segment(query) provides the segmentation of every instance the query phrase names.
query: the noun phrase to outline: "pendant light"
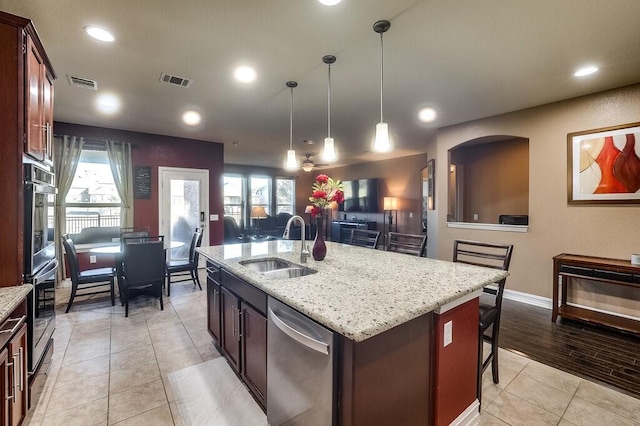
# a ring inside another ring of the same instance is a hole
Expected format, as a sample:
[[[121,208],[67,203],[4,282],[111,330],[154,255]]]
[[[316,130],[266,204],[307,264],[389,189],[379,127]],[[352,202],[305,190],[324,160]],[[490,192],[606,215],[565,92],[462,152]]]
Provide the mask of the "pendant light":
[[[286,86],[290,88],[291,94],[290,117],[290,144],[289,149],[287,152],[285,167],[286,170],[292,171],[298,169],[298,164],[295,152],[293,148],[293,112],[294,106],[293,99],[293,89],[297,86],[297,82],[293,81],[287,81]]]
[[[380,121],[376,126],[374,145],[373,150],[377,152],[387,152],[391,150],[391,145],[389,135],[388,124],[384,122],[383,115],[383,70],[384,60],[383,35],[390,27],[390,22],[386,20],[381,20],[376,22],[373,26],[374,31],[380,34],[381,48],[380,86]]]
[[[326,162],[332,162],[336,160],[335,144],[334,140],[331,136],[331,64],[335,63],[336,57],[332,55],[327,55],[322,58],[324,63],[328,65],[328,105],[327,136],[324,140],[324,145],[323,149],[322,160]]]

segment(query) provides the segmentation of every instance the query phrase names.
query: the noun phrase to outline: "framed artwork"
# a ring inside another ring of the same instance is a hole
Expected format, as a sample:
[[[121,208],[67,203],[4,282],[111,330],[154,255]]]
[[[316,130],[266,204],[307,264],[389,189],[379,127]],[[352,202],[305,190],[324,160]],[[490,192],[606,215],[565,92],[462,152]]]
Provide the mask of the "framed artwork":
[[[427,197],[427,203],[428,209],[433,210],[435,209],[435,159],[432,159],[427,162],[427,181],[428,186]]]
[[[640,204],[640,122],[625,125],[579,132],[568,134],[568,204]]]

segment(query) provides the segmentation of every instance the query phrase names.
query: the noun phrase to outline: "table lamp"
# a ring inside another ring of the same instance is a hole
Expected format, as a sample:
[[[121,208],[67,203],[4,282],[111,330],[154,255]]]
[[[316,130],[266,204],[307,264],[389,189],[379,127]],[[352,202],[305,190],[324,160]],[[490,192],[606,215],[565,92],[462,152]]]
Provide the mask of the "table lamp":
[[[259,226],[260,228],[260,222],[259,221],[260,219],[264,219],[268,216],[265,210],[264,206],[253,206],[251,210],[251,216],[250,214],[251,219],[256,219],[257,231],[257,235],[260,236],[260,231]]]

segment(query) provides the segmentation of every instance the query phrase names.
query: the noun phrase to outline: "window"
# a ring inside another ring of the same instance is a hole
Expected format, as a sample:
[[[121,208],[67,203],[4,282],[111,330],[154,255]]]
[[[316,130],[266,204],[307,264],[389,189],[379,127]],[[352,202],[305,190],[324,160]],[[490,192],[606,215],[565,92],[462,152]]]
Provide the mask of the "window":
[[[238,173],[226,173],[224,177],[224,215],[233,217],[241,229],[248,228],[257,223],[249,217],[253,207],[263,207],[267,215],[274,216],[282,212],[293,214],[295,210],[295,180],[291,177],[274,177],[266,175],[254,175]]]
[[[271,215],[271,199],[270,195],[271,181],[271,177],[266,177],[250,176],[250,191],[251,197],[249,211],[254,207],[263,206],[267,214]]]
[[[233,217],[238,225],[242,228],[244,223],[243,217],[244,197],[244,185],[245,179],[241,176],[230,175],[224,174],[224,187],[223,191],[224,203],[224,215]]]
[[[66,197],[66,232],[74,234],[80,233],[85,227],[120,227],[121,200],[116,188],[110,167],[107,152],[103,150],[84,149],[81,154],[78,166],[70,189]]]
[[[285,213],[294,214],[294,210],[295,188],[294,179],[288,178],[276,178],[276,214],[281,213]]]

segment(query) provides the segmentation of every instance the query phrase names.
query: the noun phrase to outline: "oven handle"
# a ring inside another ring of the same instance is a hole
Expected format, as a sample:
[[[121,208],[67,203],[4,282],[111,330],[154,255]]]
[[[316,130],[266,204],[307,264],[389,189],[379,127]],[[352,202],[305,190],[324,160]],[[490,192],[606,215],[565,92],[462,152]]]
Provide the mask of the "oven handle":
[[[43,282],[51,279],[55,276],[58,266],[58,260],[54,259],[46,265],[38,274],[33,277],[32,282],[33,280],[33,285],[37,285]]]

